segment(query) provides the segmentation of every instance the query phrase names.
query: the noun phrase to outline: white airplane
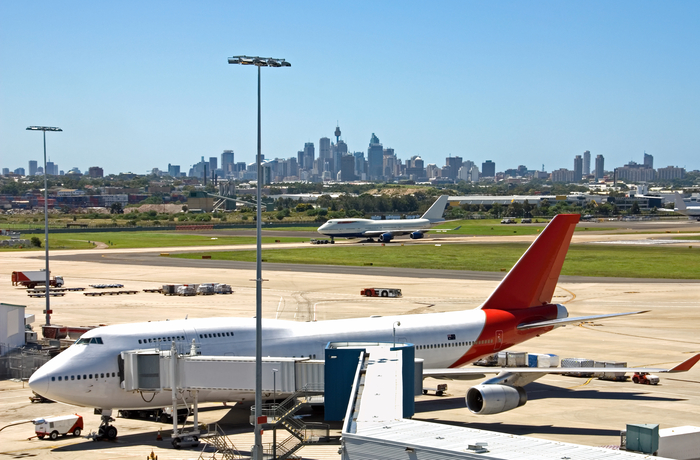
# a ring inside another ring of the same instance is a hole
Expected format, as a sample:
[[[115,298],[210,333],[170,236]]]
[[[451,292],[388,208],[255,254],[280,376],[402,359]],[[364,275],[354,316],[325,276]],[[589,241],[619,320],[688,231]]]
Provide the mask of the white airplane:
[[[676,193],[674,195],[675,207],[674,211],[687,216],[690,218],[695,218],[700,220],[700,206],[687,206],[684,201],[680,194]]]
[[[409,234],[411,239],[418,239],[423,238],[425,232],[430,231],[430,227],[434,224],[445,221],[442,217],[448,200],[448,195],[441,195],[433,204],[419,219],[376,220],[352,218],[330,219],[316,230],[326,236],[330,236],[332,241],[336,237],[356,237],[372,239],[377,236],[380,242],[388,242],[397,236]]]
[[[625,313],[569,318],[565,306],[550,303],[579,215],[558,215],[547,226],[485,302],[476,309],[443,313],[349,319],[313,322],[301,322],[263,319],[263,356],[322,358],[327,342],[392,342],[395,323],[400,322],[396,330],[396,339],[414,344],[416,357],[424,360],[424,376],[458,379],[479,379],[490,373],[499,375],[469,389],[466,399],[467,407],[475,414],[497,413],[513,409],[525,403],[528,398],[522,386],[546,374],[571,372],[566,368],[509,368],[505,369],[459,368],[480,358],[508,348],[567,324],[638,313]],[[114,409],[136,410],[162,408],[172,404],[171,391],[144,395],[122,389],[123,371],[120,367],[120,353],[128,350],[157,348],[164,343],[189,347],[193,340],[199,343],[201,354],[207,356],[255,356],[255,318],[209,318],[113,325],[90,330],[66,350],[37,370],[29,380],[29,387],[40,395],[59,402],[104,410],[100,430],[109,438],[116,437],[116,428],[108,423],[114,420],[104,415]],[[250,401],[255,397],[250,391],[200,390],[198,402],[233,402]],[[606,372],[685,372],[700,359],[699,354],[672,369],[626,368],[606,368]],[[192,402],[189,396],[182,396],[188,403]]]

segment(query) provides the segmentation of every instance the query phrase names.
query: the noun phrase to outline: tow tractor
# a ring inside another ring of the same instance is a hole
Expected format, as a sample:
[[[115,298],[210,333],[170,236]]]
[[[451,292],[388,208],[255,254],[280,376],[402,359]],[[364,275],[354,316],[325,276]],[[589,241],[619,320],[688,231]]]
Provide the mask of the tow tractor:
[[[368,288],[361,290],[360,295],[371,297],[402,297],[401,289],[387,288]]]
[[[633,383],[638,384],[645,384],[656,385],[660,382],[659,376],[643,372],[635,372],[632,378]]]

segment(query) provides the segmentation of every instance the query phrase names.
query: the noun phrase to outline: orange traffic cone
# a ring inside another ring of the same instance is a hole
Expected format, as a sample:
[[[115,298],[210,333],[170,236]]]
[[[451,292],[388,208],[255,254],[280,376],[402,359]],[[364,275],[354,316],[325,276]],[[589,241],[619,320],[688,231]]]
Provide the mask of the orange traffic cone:
[[[159,428],[156,440],[158,441],[162,441],[163,439],[161,435],[161,429]]]

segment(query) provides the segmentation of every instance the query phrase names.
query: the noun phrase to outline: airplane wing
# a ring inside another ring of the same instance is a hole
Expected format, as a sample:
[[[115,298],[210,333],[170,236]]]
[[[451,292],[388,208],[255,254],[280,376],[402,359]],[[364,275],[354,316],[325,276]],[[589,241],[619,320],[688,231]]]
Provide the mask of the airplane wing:
[[[632,312],[623,313],[619,313],[600,315],[594,315],[582,317],[565,318],[521,324],[517,326],[517,330],[523,330],[541,327],[555,326],[556,327],[574,323],[580,323],[593,320],[623,316],[642,314],[648,312],[649,310]]]
[[[566,368],[557,367],[553,368],[517,367],[477,368],[476,367],[460,368],[434,369],[424,369],[423,376],[427,377],[458,380],[470,380],[479,379],[491,374],[499,374],[503,373],[516,374],[541,374],[540,376],[548,374],[565,374],[574,372],[579,373],[629,373],[633,372],[656,373],[670,373],[685,372],[691,369],[700,359],[700,353],[699,353],[672,368],[622,367],[588,367]]]
[[[418,232],[422,233],[433,232],[442,232],[455,231],[462,227],[460,226],[452,229],[411,229],[391,230],[387,230],[383,231],[375,230],[367,231],[363,232],[363,236],[370,237],[377,237],[384,234],[390,234],[393,236],[399,236],[413,233]]]

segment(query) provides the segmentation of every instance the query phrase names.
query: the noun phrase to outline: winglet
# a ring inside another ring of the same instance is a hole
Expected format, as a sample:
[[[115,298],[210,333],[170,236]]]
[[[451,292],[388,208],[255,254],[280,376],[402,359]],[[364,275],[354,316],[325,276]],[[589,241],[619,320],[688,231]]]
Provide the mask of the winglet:
[[[668,371],[670,372],[684,372],[690,370],[700,359],[700,353],[699,353],[679,364],[673,368]]]
[[[523,309],[550,303],[554,292],[575,227],[580,218],[580,214],[560,214],[554,217],[506,276],[496,289],[481,307],[483,309],[508,310]]]

